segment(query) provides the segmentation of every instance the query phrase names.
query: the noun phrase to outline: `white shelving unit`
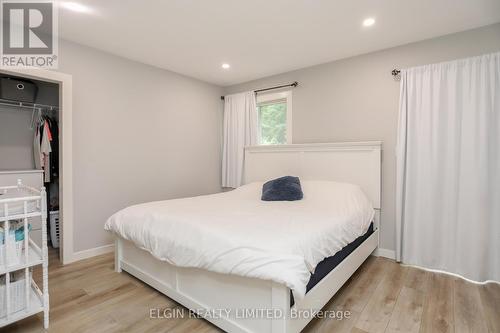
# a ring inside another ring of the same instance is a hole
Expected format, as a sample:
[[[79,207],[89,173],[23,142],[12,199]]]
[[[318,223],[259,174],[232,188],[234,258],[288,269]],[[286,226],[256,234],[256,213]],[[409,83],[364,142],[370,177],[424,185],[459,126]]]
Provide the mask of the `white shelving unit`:
[[[0,327],[8,325],[17,321],[41,312],[44,312],[44,328],[48,330],[49,322],[48,266],[47,234],[46,230],[47,210],[46,192],[44,186],[40,190],[23,185],[19,179],[16,186],[0,186],[0,225],[4,230],[3,242],[0,242],[1,251],[0,266],[0,276],[5,276],[5,285],[0,287],[2,291],[0,298]],[[40,217],[42,228],[42,247],[40,248],[30,237],[28,218]],[[14,284],[10,280],[10,273],[24,269],[24,292],[19,292],[19,281],[17,284],[15,293],[13,288]],[[11,240],[11,223],[17,223],[22,220],[24,228],[24,240],[16,241],[15,236]],[[43,274],[42,289],[39,288],[32,278],[30,270],[37,265],[42,265]],[[13,263],[10,258],[14,255],[11,251],[17,246],[11,243],[23,242],[22,251]],[[14,303],[18,305],[20,301],[22,305],[22,310],[12,309]],[[20,294],[25,299],[18,299]]]

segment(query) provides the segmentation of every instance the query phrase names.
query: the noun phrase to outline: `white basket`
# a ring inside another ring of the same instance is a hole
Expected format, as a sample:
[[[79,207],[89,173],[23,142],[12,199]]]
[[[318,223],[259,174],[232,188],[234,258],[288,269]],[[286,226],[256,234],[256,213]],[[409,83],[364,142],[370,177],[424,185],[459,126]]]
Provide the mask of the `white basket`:
[[[24,240],[15,242],[15,234],[7,236],[9,237],[9,241],[7,242],[8,246],[7,257],[7,266],[16,265],[20,263],[23,254],[24,244]],[[6,245],[4,241],[4,244],[0,244],[0,266],[5,266],[5,257]]]
[[[9,295],[10,303],[10,307],[9,311],[11,314],[22,310],[27,308],[26,299],[26,292],[25,279],[23,278],[9,284],[10,288],[10,297]],[[6,317],[6,284],[0,284],[0,317]],[[31,289],[31,271],[30,273],[30,291]]]
[[[54,248],[59,248],[59,211],[52,211],[49,213],[50,227],[50,236],[53,249]]]

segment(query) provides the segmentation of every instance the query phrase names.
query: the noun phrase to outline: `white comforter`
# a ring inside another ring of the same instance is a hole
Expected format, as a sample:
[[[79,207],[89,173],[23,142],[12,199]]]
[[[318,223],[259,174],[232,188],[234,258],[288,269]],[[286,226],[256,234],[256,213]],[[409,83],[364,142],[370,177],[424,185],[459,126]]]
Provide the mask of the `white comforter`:
[[[111,216],[105,224],[105,228],[132,242],[137,246],[148,251],[156,258],[181,267],[195,267],[217,272],[270,280],[284,284],[290,288],[299,300],[304,296],[309,279],[317,264],[366,232],[374,215],[371,203],[359,187],[351,184],[320,181],[302,181],[304,199],[299,201],[264,202],[260,200],[262,183],[252,183],[229,192],[188,198],[153,202],[128,207]]]

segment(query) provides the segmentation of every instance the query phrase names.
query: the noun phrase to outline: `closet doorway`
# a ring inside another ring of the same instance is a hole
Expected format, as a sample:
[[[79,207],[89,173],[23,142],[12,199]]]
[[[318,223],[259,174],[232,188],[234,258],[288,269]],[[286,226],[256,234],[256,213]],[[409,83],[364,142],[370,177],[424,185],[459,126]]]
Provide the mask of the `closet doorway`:
[[[12,70],[0,69],[0,179],[19,178],[45,186],[47,190],[48,212],[47,221],[48,231],[47,244],[54,260],[58,257],[62,264],[73,262],[73,227],[72,154],[72,76],[62,73],[39,69],[26,69]],[[33,237],[42,237],[37,234],[38,226],[34,221],[32,225]],[[38,160],[36,156],[41,156]]]

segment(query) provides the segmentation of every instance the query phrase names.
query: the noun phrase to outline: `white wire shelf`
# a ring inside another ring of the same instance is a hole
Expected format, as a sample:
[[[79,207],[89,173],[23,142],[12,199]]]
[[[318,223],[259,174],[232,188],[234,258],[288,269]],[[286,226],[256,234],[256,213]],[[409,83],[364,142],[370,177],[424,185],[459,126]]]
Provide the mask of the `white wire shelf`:
[[[2,327],[13,323],[17,321],[31,316],[44,311],[43,301],[43,297],[41,292],[37,285],[32,280],[30,291],[30,300],[29,305],[26,309],[15,312],[9,314],[9,316],[5,315],[2,317],[0,317],[0,327]]]
[[[28,258],[27,262],[23,251],[19,263],[12,265],[0,265],[0,275],[4,274],[39,265],[43,263],[43,258],[41,249],[30,239],[28,254]]]
[[[26,217],[32,217],[41,216],[42,212],[41,208],[39,204],[41,197],[40,191],[23,185],[19,185],[17,186],[8,186],[0,187],[0,222],[3,222],[7,220],[11,220],[22,219]],[[24,210],[25,203],[27,211]]]
[[[19,179],[16,186],[0,186],[0,226],[3,230],[3,239],[1,247],[0,275],[5,276],[5,283],[0,286],[5,290],[5,294],[0,295],[0,328],[40,312],[44,312],[44,328],[48,330],[49,322],[48,268],[47,239],[46,229],[47,213],[46,206],[47,202],[45,189],[43,186],[40,190],[23,185]],[[43,273],[42,278],[43,294],[32,279],[30,285],[27,281],[24,287],[25,292],[19,291],[20,286],[17,281],[10,281],[11,272],[23,270],[27,280],[31,267],[41,264]],[[29,236],[29,218],[38,216],[41,218],[42,234],[42,248],[38,247]],[[24,239],[16,241],[16,233],[19,222],[23,224]],[[15,312],[10,312],[19,308],[23,309]]]

